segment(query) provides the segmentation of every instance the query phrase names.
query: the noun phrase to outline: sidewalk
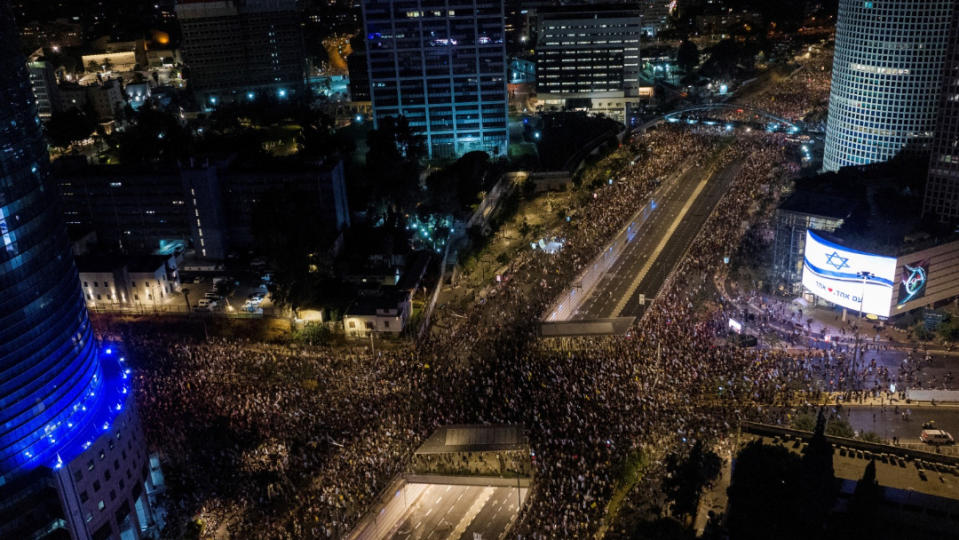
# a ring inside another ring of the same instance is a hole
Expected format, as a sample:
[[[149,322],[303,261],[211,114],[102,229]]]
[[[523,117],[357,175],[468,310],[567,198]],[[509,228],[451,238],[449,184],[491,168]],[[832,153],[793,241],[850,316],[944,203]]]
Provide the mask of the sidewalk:
[[[853,399],[848,401],[842,400],[842,393],[838,392],[832,392],[827,394],[825,399],[821,401],[821,404],[828,405],[833,405],[840,404],[845,407],[896,407],[913,409],[918,408],[931,408],[959,410],[959,401],[939,402],[941,401],[930,401],[908,400],[895,397],[890,398],[886,391],[879,398],[869,397],[863,398],[863,400]]]
[[[893,326],[885,325],[878,329],[879,321],[861,319],[853,312],[847,313],[847,321],[842,321],[841,314],[831,309],[809,306],[803,306],[788,300],[766,295],[754,295],[747,298],[746,306],[750,312],[758,316],[781,317],[788,321],[785,327],[777,320],[771,320],[765,323],[767,327],[773,330],[790,334],[799,329],[804,339],[811,339],[815,341],[852,346],[856,344],[858,327],[858,339],[860,344],[877,346],[881,345],[891,349],[908,350],[916,349],[923,352],[949,356],[959,356],[959,350],[946,350],[939,344],[907,341],[908,333]],[[742,298],[734,282],[728,284],[725,276],[714,276],[714,285],[725,300],[737,306],[743,307]]]

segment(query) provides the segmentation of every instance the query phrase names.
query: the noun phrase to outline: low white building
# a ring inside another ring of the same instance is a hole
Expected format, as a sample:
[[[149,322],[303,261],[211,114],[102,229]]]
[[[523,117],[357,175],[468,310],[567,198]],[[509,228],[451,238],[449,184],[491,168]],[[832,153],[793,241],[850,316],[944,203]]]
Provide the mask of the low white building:
[[[154,256],[124,257],[113,255],[86,255],[77,258],[77,265],[85,299],[91,309],[104,310],[121,309],[135,307],[149,307],[163,304],[181,290],[175,256]]]
[[[361,296],[348,308],[344,317],[344,327],[347,337],[366,338],[372,333],[398,334],[403,331],[410,317],[412,305],[411,298],[409,291],[388,291],[369,296]]]

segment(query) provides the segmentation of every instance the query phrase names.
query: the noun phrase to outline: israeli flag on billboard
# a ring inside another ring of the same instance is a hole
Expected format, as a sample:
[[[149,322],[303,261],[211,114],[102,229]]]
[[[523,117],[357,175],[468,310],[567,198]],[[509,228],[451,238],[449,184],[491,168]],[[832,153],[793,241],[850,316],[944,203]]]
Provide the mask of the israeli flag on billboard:
[[[885,317],[889,315],[895,286],[894,282],[897,265],[897,258],[868,253],[844,247],[821,237],[811,231],[807,231],[804,255],[804,262],[802,283],[812,293],[836,305]]]

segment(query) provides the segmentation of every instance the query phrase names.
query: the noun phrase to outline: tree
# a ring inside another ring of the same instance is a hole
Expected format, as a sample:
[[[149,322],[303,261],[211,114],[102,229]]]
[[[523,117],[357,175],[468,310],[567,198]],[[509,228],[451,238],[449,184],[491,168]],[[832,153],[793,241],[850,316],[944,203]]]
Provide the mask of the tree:
[[[355,144],[346,134],[335,129],[333,119],[322,113],[307,111],[300,115],[299,122],[301,130],[297,137],[297,142],[300,148],[299,153],[308,159],[319,159],[334,156],[344,157],[351,154],[355,148]]]
[[[189,135],[182,127],[177,119],[172,115],[144,107],[134,115],[132,125],[122,132],[115,133],[110,140],[121,163],[143,163],[159,161],[174,161],[185,156],[191,148],[191,140]]]
[[[378,128],[370,131],[367,137],[368,150],[366,158],[366,168],[375,200],[392,208],[395,213],[408,210],[421,200],[419,184],[419,162],[426,152],[424,139],[411,128],[405,117],[387,117],[378,121]]]
[[[798,508],[801,499],[800,492],[801,462],[800,457],[780,445],[766,446],[759,439],[747,445],[737,456],[730,487],[727,492],[729,496],[729,510],[727,522],[731,538],[738,540],[798,540],[802,538],[813,538],[804,535]]]
[[[687,518],[695,515],[703,488],[717,476],[721,467],[721,460],[714,452],[705,449],[702,441],[698,440],[685,458],[681,454],[675,453],[668,455],[666,462],[668,477],[664,483],[664,490],[669,500],[673,502],[672,511],[673,515],[679,518]]]
[[[319,227],[316,218],[316,206],[307,194],[288,188],[282,188],[268,193],[261,198],[253,212],[252,229],[257,250],[269,261],[273,274],[269,288],[272,299],[276,304],[296,310],[312,301],[317,297],[322,276],[317,271],[321,265],[320,258],[324,257],[333,231]]]
[[[491,168],[489,156],[485,151],[473,151],[464,155],[453,164],[453,168],[456,179],[456,193],[461,207],[467,207],[476,201],[478,193],[483,189],[487,171]]]
[[[699,51],[697,46],[687,38],[681,42],[677,55],[677,64],[687,73],[691,72],[699,63]]]
[[[66,148],[71,144],[88,138],[97,126],[96,120],[88,114],[76,108],[72,108],[66,111],[53,113],[45,128],[47,137],[52,146]]]

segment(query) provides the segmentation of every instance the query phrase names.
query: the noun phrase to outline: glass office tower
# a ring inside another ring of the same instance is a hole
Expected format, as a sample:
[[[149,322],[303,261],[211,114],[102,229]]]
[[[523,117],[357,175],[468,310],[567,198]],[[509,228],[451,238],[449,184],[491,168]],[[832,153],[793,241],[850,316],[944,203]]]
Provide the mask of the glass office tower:
[[[834,59],[823,168],[832,172],[844,166],[886,161],[902,152],[927,152],[935,130],[942,71],[947,49],[954,0],[840,0],[837,19]]]
[[[457,157],[470,151],[481,150],[496,156],[506,154],[508,141],[506,73],[503,0],[364,0],[362,4],[373,111],[376,120],[391,116],[405,116],[412,127],[424,135],[430,157],[441,158]]]
[[[90,538],[113,534],[136,538],[153,524],[149,504],[148,458],[130,400],[129,372],[112,351],[99,351],[84,304],[72,254],[57,202],[56,185],[49,179],[49,161],[25,60],[16,39],[17,32],[6,6],[0,5],[0,134],[0,538]],[[143,523],[133,517],[138,507],[142,509]]]
[[[923,213],[937,216],[941,222],[959,222],[959,10],[953,13],[952,32],[943,74],[943,85],[939,102],[938,121],[932,146],[927,183],[924,198]]]

